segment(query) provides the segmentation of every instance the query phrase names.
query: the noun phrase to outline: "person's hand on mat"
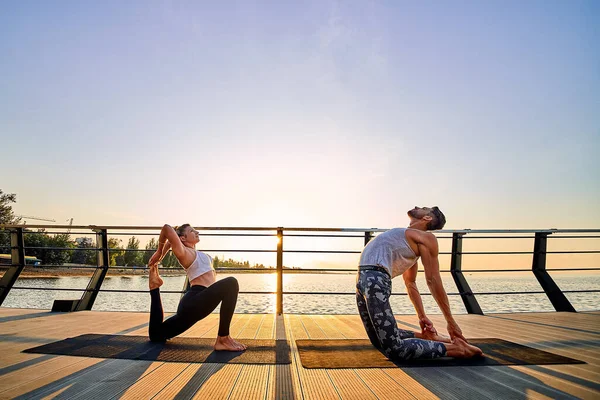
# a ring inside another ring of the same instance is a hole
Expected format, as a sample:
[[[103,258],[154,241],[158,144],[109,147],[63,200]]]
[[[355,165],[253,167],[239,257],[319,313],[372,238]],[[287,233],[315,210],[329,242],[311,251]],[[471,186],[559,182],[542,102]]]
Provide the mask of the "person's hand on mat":
[[[419,319],[419,323],[422,331],[424,333],[427,331],[432,333],[437,335],[437,331],[432,322],[428,317],[424,316]]]
[[[455,339],[458,338],[468,343],[467,339],[464,337],[462,331],[456,322],[452,321],[448,322],[447,329],[451,339],[454,342]]]

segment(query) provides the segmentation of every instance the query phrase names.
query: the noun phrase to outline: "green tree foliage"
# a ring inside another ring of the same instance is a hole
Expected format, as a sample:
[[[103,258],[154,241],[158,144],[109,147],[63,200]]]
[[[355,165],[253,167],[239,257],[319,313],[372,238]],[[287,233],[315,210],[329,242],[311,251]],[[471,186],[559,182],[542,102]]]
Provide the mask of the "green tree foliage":
[[[16,203],[16,194],[5,194],[0,188],[0,224],[17,224],[20,222],[20,218],[17,218],[14,214],[11,203]],[[4,232],[0,231],[0,253],[10,253],[10,235],[8,232]]]
[[[236,261],[230,258],[226,260],[222,260],[216,255],[213,260],[213,266],[216,270],[216,268],[233,268],[231,269],[240,268],[251,268],[260,269],[273,268],[271,267],[267,267],[262,264],[255,264],[251,266],[249,261],[245,261],[241,262],[240,261]]]
[[[42,260],[42,264],[53,265],[63,265],[71,260],[72,255],[70,250],[64,250],[76,247],[71,240],[70,235],[66,234],[50,234],[42,230],[33,231],[25,229],[24,232],[24,244],[26,248],[25,253],[28,256],[34,256]],[[0,188],[0,224],[16,224],[20,223],[21,219],[15,216],[11,204],[16,202],[16,194],[6,194]],[[10,253],[10,234],[6,232],[0,232],[0,253]],[[54,247],[59,249],[50,249],[50,247]]]
[[[97,251],[91,250],[97,248],[93,242],[92,238],[84,237],[79,242],[77,245],[77,250],[74,251],[71,260],[72,263],[76,264],[93,265],[97,265]]]
[[[34,256],[42,260],[42,264],[51,265],[62,265],[71,261],[72,251],[67,249],[76,248],[71,239],[69,234],[49,234],[43,228],[36,231],[24,231],[24,236],[25,252],[27,256]]]
[[[124,261],[126,266],[141,266],[143,261],[143,254],[136,250],[139,250],[139,240],[133,235],[129,240],[126,249],[130,251],[125,252],[125,257]]]
[[[171,250],[165,256],[161,262],[162,266],[165,268],[176,268],[180,267],[180,265],[177,259]]]
[[[16,203],[16,194],[5,194],[0,188],[0,224],[18,224],[21,219],[15,216],[12,207],[11,203]]]
[[[158,241],[154,238],[152,238],[147,244],[145,247],[145,251],[146,250],[143,254],[143,265],[147,265],[150,259],[156,250],[158,246]]]
[[[122,240],[114,238],[109,238],[108,242],[109,252],[109,260],[110,266],[124,266],[125,262],[124,258],[125,252],[122,246]]]

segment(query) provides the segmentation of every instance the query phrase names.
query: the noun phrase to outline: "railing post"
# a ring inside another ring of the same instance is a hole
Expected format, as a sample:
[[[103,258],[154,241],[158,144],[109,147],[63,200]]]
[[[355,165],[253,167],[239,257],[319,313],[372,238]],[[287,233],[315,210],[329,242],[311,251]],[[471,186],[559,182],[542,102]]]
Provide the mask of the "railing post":
[[[474,294],[469,286],[467,281],[462,272],[462,240],[465,233],[454,232],[452,239],[451,269],[451,273],[466,309],[469,314],[478,314],[483,315],[482,309],[478,303]]]
[[[556,311],[577,312],[548,273],[546,269],[547,239],[550,232],[536,232],[535,237],[532,266],[532,270],[537,279],[554,307]]]
[[[87,310],[91,310],[98,294],[104,279],[108,271],[110,261],[109,260],[108,237],[106,229],[96,229],[96,240],[98,252],[97,259],[97,267],[92,277],[89,282],[86,290],[75,308],[75,311]]]
[[[283,274],[283,228],[279,227],[277,230],[278,243],[277,244],[277,265],[276,269],[277,273],[276,304],[276,311],[279,316],[283,313],[283,286],[282,282]]]
[[[373,236],[373,232],[371,231],[365,231],[364,244],[366,246],[372,238]]]
[[[24,248],[23,228],[17,228],[15,229],[11,229],[10,235],[11,239],[11,262],[12,266],[5,272],[0,282],[0,304],[1,306],[14,284],[23,270],[26,264]]]

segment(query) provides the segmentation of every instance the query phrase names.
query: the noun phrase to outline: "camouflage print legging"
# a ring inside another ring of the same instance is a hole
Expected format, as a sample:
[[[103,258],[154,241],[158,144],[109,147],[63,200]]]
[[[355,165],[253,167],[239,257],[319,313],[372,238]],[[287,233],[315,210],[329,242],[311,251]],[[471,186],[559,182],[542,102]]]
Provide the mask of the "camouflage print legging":
[[[386,273],[375,270],[358,270],[356,298],[359,313],[371,343],[388,358],[392,360],[429,359],[446,356],[446,348],[443,343],[414,338],[414,332],[399,329],[389,303],[392,286],[391,277]]]

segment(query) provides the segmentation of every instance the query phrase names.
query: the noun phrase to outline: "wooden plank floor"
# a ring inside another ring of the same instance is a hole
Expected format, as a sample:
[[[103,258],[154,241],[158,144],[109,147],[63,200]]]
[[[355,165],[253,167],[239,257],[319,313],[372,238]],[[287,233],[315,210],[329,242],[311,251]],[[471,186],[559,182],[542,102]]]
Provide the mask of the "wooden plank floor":
[[[285,338],[291,343],[292,363],[288,365],[265,365],[174,363],[43,355],[21,353],[24,349],[85,333],[143,335],[147,332],[148,313],[104,312],[51,313],[45,310],[0,308],[0,398],[115,399],[320,399],[531,399],[566,398],[600,399],[600,312],[570,313],[536,313],[477,315],[457,315],[457,320],[467,337],[497,337],[585,361],[580,365],[469,367],[374,369],[306,369],[302,367],[295,343],[295,339],[314,338],[367,338],[358,315],[305,315],[235,314],[231,328],[232,336],[240,339],[261,338]],[[183,335],[193,337],[215,337],[218,326],[218,315],[211,315]],[[415,316],[396,316],[401,329],[414,329],[419,325]],[[431,316],[439,329],[445,326],[442,316]]]

